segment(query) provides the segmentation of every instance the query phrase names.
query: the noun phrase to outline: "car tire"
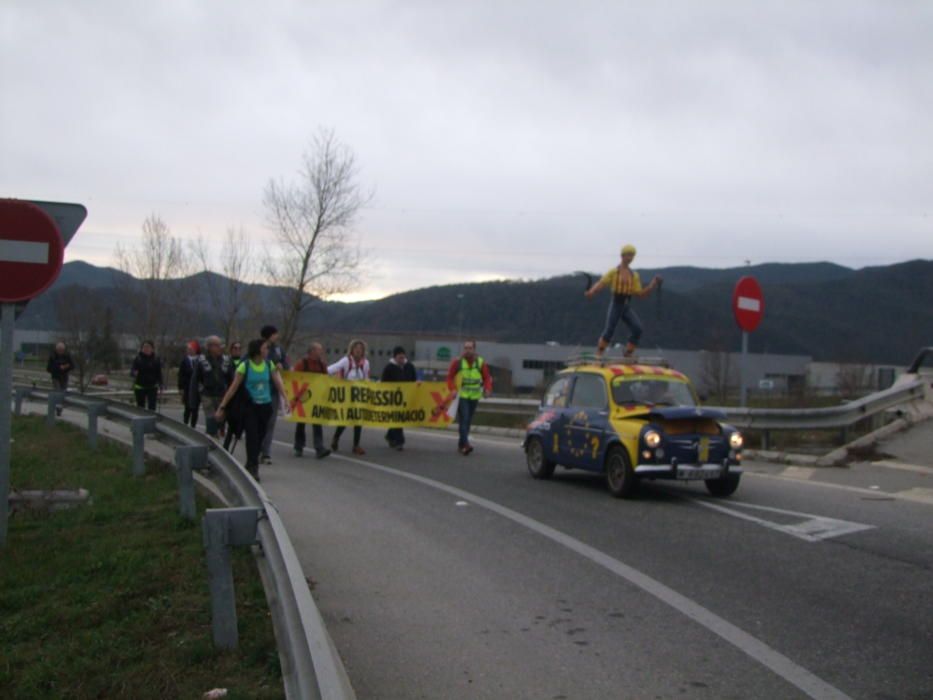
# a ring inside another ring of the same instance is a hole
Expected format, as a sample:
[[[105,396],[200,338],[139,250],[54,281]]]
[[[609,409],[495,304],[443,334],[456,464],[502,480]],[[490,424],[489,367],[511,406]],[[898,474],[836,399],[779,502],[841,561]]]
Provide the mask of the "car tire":
[[[525,451],[526,453],[526,462],[528,470],[531,476],[536,479],[548,479],[552,477],[556,466],[555,462],[547,459],[544,454],[543,444],[540,438],[533,436],[527,440]]]
[[[607,487],[611,494],[617,498],[629,498],[635,493],[638,483],[638,479],[633,469],[627,452],[624,447],[617,445],[608,450],[605,462],[605,471]]]
[[[737,489],[739,485],[741,476],[740,474],[730,474],[728,476],[716,479],[709,479],[705,480],[705,484],[708,491],[712,496],[721,497],[727,497],[732,495]]]

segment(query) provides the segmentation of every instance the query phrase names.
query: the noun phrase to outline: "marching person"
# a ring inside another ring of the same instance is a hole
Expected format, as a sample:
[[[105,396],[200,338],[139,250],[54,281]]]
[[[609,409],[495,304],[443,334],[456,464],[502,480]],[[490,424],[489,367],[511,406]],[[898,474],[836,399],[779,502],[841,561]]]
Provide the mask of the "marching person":
[[[197,360],[200,352],[199,342],[192,340],[186,344],[186,356],[181,360],[178,370],[177,382],[180,397],[184,408],[183,421],[186,425],[196,428],[199,410],[199,405],[190,403],[189,389]]]
[[[223,421],[226,411],[241,385],[245,385],[246,395],[242,408],[247,458],[246,469],[258,482],[261,447],[270,421],[269,416],[277,409],[273,404],[272,386],[276,387],[278,400],[286,413],[285,393],[280,374],[274,365],[268,359],[268,342],[264,339],[251,340],[248,346],[246,359],[237,367],[233,381],[220,403],[215,414],[216,420]]]
[[[231,360],[235,366],[238,366],[242,359],[242,346],[240,341],[236,340],[231,343],[229,349],[229,355]]]
[[[164,387],[163,376],[161,362],[154,352],[154,343],[147,339],[142,344],[139,352],[131,365],[130,375],[134,380],[133,387],[137,406],[152,411],[156,410],[158,394]]]
[[[234,440],[238,441],[242,438],[243,432],[243,428],[242,421],[239,415],[234,411],[227,410],[225,413],[224,434],[224,441],[223,446],[225,450],[230,451],[231,444],[235,445]],[[234,373],[242,361],[242,346],[241,342],[237,340],[232,342],[229,349],[229,354]]]
[[[465,456],[470,454],[474,449],[469,441],[470,428],[479,400],[489,396],[492,391],[492,379],[487,365],[483,358],[477,355],[475,340],[466,340],[463,345],[462,355],[452,361],[448,371],[447,380],[448,389],[460,397],[457,411],[459,426],[459,435],[458,450]],[[459,374],[459,391],[457,387],[457,378]]]
[[[382,382],[413,382],[417,380],[417,374],[414,365],[408,361],[407,356],[403,347],[397,345],[392,352],[392,357],[384,369],[381,378]],[[386,434],[385,438],[391,448],[402,451],[405,441],[403,428],[389,428]]]
[[[278,372],[289,369],[288,363],[284,349],[277,344],[279,333],[276,327],[272,325],[266,325],[261,329],[260,336],[267,341],[268,351],[268,359]],[[276,385],[272,385],[273,401],[273,409],[261,448],[261,461],[265,464],[271,464],[271,446],[274,435],[274,430],[278,414],[277,407],[280,399],[285,400],[284,393],[280,398]]]
[[[212,437],[222,436],[224,424],[216,422],[215,415],[220,402],[233,380],[234,365],[229,357],[224,354],[222,340],[217,336],[210,336],[205,340],[206,352],[196,358],[188,392],[189,405],[196,406],[204,404],[205,425],[207,434]]]
[[[50,356],[47,365],[47,371],[50,375],[54,391],[67,392],[70,372],[74,368],[74,363],[70,355],[67,351],[66,346],[64,342],[58,341],[55,346],[53,352]],[[59,417],[62,413],[62,408],[59,404],[56,408],[56,412]]]
[[[328,373],[350,381],[368,380],[370,376],[370,363],[366,357],[367,347],[364,341],[357,339],[350,341],[346,355],[337,362],[328,367]],[[360,445],[362,426],[353,426],[353,454],[364,455],[365,451]],[[337,451],[339,447],[339,440],[347,426],[337,426],[333,436],[331,446],[331,451]]]
[[[661,284],[662,280],[661,276],[655,276],[647,287],[643,287],[638,273],[630,268],[636,254],[636,247],[627,243],[621,250],[621,263],[607,272],[598,282],[584,293],[589,300],[605,287],[609,287],[613,292],[604,329],[598,340],[596,357],[601,358],[609,346],[616,327],[621,319],[628,327],[630,332],[624,353],[624,357],[632,357],[643,331],[639,317],[631,307],[631,298],[636,297],[645,297]]]
[[[314,342],[309,345],[307,354],[298,361],[293,368],[293,371],[327,374],[328,370],[323,346],[319,343]],[[312,424],[312,433],[313,445],[317,459],[322,459],[331,454],[331,450],[324,447],[323,428],[322,424]],[[294,453],[296,457],[301,457],[306,443],[306,422],[297,422],[295,427],[294,446]]]

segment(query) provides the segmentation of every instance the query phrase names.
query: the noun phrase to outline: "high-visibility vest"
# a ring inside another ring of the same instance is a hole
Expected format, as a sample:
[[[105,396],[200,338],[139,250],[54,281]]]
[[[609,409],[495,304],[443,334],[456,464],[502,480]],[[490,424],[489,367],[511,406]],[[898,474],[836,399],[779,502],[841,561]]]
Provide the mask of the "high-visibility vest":
[[[482,373],[483,359],[480,357],[476,357],[473,365],[471,367],[465,358],[461,358],[460,370],[461,380],[460,397],[469,400],[477,400],[482,398],[483,390],[483,377]]]

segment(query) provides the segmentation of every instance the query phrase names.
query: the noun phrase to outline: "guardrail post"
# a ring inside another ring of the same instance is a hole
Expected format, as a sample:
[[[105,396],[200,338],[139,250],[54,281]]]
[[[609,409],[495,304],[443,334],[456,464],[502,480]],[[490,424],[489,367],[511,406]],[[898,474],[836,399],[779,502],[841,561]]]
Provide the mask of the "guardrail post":
[[[14,389],[14,413],[17,417],[22,415],[22,406],[24,399],[30,395],[32,388],[18,387]]]
[[[180,446],[175,449],[175,463],[177,467],[177,474],[179,489],[179,509],[182,517],[193,521],[196,517],[196,506],[193,474],[193,470],[202,470],[206,468],[209,448],[206,444],[196,446]]]
[[[215,647],[223,649],[235,649],[238,645],[236,604],[230,547],[250,545],[256,541],[258,520],[262,512],[260,508],[244,507],[243,508],[209,509],[205,511],[203,522],[203,534],[211,595],[212,633]]]
[[[102,403],[89,403],[86,407],[88,423],[88,444],[91,449],[96,449],[98,441],[98,420],[100,415],[106,413],[106,404]]]
[[[131,431],[133,439],[132,474],[135,476],[143,476],[145,473],[145,453],[144,438],[145,434],[155,432],[156,417],[142,417],[140,418],[133,418],[131,422]]]
[[[53,425],[56,421],[56,415],[58,407],[64,404],[65,392],[55,391],[48,393],[47,415],[46,419],[47,425]]]
[[[769,450],[772,444],[771,437],[771,431],[766,429],[762,431],[761,436],[761,450]]]

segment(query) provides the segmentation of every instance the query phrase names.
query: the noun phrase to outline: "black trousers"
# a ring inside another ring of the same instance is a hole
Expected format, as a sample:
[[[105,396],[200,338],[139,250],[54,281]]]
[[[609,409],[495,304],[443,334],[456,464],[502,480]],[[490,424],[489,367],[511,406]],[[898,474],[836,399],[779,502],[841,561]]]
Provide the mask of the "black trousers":
[[[186,425],[190,425],[192,427],[197,427],[197,423],[199,414],[199,404],[189,406],[186,401],[183,416],[183,421]]]
[[[303,450],[306,445],[306,424],[300,422],[296,424],[294,440],[294,450]],[[318,452],[324,449],[323,428],[321,424],[311,424],[312,432],[313,448]]]
[[[362,430],[362,426],[353,426],[353,446],[356,447],[360,444]],[[335,430],[332,442],[336,445],[345,430],[347,426],[338,426]]]
[[[252,403],[244,410],[244,428],[246,444],[247,461],[245,466],[254,476],[258,474],[258,467],[261,447],[273,408],[271,403],[265,404],[256,404]]]
[[[392,446],[402,446],[405,442],[404,432],[402,428],[389,428],[386,433],[386,439],[390,444]]]
[[[134,389],[136,405],[141,408],[146,408],[151,411],[155,411],[157,402],[158,391],[158,387],[149,387],[151,388]]]

